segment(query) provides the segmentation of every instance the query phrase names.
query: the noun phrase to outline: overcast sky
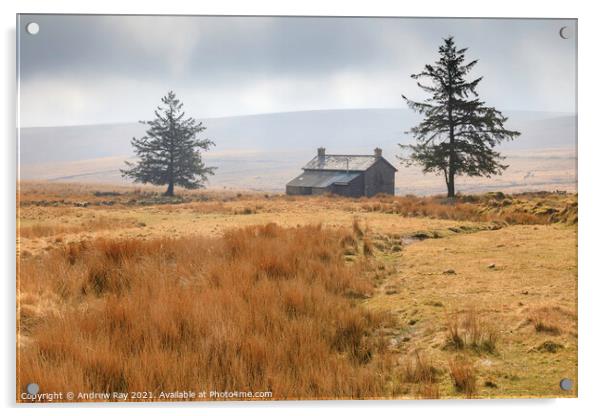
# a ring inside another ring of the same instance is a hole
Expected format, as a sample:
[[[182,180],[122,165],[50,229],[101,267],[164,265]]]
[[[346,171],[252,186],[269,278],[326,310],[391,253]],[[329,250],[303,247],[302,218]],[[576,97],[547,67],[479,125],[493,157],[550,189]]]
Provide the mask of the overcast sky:
[[[454,35],[458,46],[468,47],[467,58],[480,60],[472,74],[485,76],[480,88],[481,96],[490,104],[500,109],[569,112],[575,111],[576,22],[572,20],[527,20],[348,18],[119,16],[98,16],[22,15],[19,28],[20,78],[20,121],[22,126],[70,125],[136,121],[149,119],[161,96],[171,89],[184,101],[187,112],[197,118],[317,109],[405,107],[400,94],[419,99],[421,92],[409,76],[435,60],[443,37]],[[41,26],[38,35],[28,35],[24,27],[33,20]],[[572,36],[568,41],[559,37],[559,29],[567,25]]]

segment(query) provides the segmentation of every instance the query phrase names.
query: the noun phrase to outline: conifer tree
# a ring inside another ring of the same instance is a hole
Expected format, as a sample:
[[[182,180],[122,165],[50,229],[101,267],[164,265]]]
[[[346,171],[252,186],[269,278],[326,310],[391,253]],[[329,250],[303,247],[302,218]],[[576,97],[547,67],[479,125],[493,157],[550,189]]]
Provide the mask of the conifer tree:
[[[208,139],[200,139],[196,136],[206,129],[201,122],[185,116],[182,102],[176,98],[176,94],[171,91],[161,99],[163,105],[158,106],[154,113],[156,118],[151,121],[140,121],[149,127],[144,137],[131,139],[138,162],[126,162],[127,168],[121,170],[122,176],[131,178],[137,183],[150,183],[156,185],[167,185],[166,196],[174,196],[174,186],[180,186],[190,190],[204,187],[208,175],[213,175],[215,168],[206,166],[202,160],[201,152],[209,149],[214,143]]]
[[[460,175],[489,177],[502,173],[508,166],[501,163],[504,158],[494,150],[495,146],[506,140],[512,140],[521,134],[516,131],[507,130],[503,125],[507,120],[500,111],[486,105],[479,97],[476,89],[483,78],[467,79],[469,73],[477,63],[477,59],[465,64],[465,54],[467,48],[457,49],[453,37],[447,37],[439,50],[439,60],[433,64],[425,66],[421,73],[410,75],[429,96],[423,102],[413,101],[402,95],[409,108],[423,115],[423,120],[409,131],[417,143],[408,145],[399,145],[403,152],[398,158],[407,165],[421,165],[424,173],[444,174],[449,199],[455,197],[455,178]]]

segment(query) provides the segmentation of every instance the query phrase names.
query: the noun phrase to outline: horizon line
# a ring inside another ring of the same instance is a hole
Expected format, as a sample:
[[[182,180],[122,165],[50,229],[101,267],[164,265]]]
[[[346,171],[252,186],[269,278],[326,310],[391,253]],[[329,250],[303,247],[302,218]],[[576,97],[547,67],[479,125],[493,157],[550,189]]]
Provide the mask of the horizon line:
[[[260,116],[299,113],[337,111],[382,110],[412,110],[407,107],[355,107],[353,108],[328,108],[300,110],[288,110],[259,113],[253,113],[218,116],[202,117],[192,117],[199,121],[232,118],[236,118]],[[24,126],[17,126],[17,130],[22,129],[50,128],[73,127],[105,126],[114,125],[140,124],[140,121],[116,121],[112,122],[87,123],[77,124],[38,125]],[[579,112],[567,111],[559,111],[524,109],[501,109],[501,113],[514,112],[549,113],[554,114],[564,114],[577,116]]]

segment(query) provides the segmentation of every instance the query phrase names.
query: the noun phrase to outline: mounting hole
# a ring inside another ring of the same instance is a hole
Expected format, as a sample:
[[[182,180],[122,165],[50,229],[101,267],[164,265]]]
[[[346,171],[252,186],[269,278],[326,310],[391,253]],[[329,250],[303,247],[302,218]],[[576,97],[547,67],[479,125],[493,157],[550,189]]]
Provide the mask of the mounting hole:
[[[31,22],[26,25],[26,31],[31,35],[37,35],[40,29],[39,24],[35,22]]]
[[[560,388],[563,390],[567,391],[572,389],[573,387],[573,383],[571,379],[565,378],[560,381]]]
[[[26,388],[28,394],[35,395],[39,392],[39,385],[36,383],[29,383]]]
[[[562,39],[570,39],[573,35],[573,30],[572,28],[567,26],[560,27],[559,34]]]

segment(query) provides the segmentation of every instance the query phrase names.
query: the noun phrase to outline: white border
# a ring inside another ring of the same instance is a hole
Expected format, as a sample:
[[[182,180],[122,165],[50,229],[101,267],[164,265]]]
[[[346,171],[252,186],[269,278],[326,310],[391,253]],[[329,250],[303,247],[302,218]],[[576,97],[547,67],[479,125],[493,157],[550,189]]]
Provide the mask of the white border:
[[[466,415],[506,415],[510,413],[543,412],[547,415],[587,414],[601,407],[598,389],[602,375],[600,352],[602,345],[601,327],[602,264],[598,254],[598,245],[602,244],[600,168],[602,155],[602,139],[598,122],[601,110],[600,65],[601,16],[596,9],[596,2],[556,1],[529,2],[522,0],[507,0],[494,2],[461,0],[430,0],[389,2],[378,0],[286,0],[225,0],[217,1],[147,0],[143,1],[109,0],[84,1],[70,0],[45,1],[41,0],[0,1],[3,40],[1,67],[4,96],[0,104],[3,133],[1,144],[3,189],[1,254],[4,271],[2,275],[2,359],[0,381],[1,405],[9,410],[4,414],[23,413],[81,414],[83,409],[75,407],[47,408],[15,407],[14,347],[15,335],[15,200],[16,160],[15,106],[16,102],[15,61],[15,13],[95,13],[150,14],[325,15],[509,17],[550,17],[579,19],[579,203],[580,207],[579,220],[579,399],[539,400],[425,401],[395,402],[289,402],[249,404],[241,403],[202,403],[191,406],[177,405],[177,414],[240,413],[250,414],[283,413],[304,415],[308,413],[327,414],[341,411],[351,415],[358,415],[373,411],[384,414],[444,414],[457,412]],[[157,415],[176,413],[171,405],[161,404],[143,408],[135,406],[121,407],[115,405],[85,408],[86,415],[103,415],[107,413]]]

